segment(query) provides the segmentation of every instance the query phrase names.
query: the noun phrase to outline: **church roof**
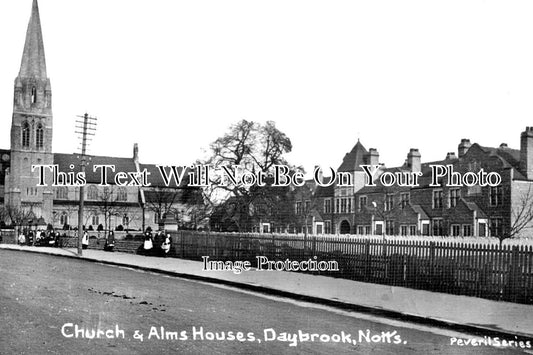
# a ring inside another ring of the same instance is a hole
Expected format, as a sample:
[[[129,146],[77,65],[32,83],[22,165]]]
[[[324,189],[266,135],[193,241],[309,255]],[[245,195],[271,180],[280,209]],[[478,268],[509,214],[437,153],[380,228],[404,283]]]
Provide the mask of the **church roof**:
[[[136,168],[132,158],[111,157],[105,156],[90,156],[85,169],[86,175],[86,180],[88,184],[99,184],[101,181],[101,177],[102,167],[95,172],[93,167],[96,165],[115,165],[115,172],[108,168],[107,181],[108,184],[114,185],[114,177],[116,172],[135,172]],[[72,171],[76,172],[80,171],[80,159],[78,154],[74,154],[54,153],[54,164],[59,165],[59,170],[63,172],[68,172]],[[70,164],[74,164],[74,169],[70,169]]]
[[[47,78],[46,66],[43,39],[41,28],[41,24],[37,0],[33,0],[32,11],[30,19],[28,24],[23,54],[19,73],[19,77],[42,79],[46,80]]]
[[[137,170],[133,158],[102,156],[88,156],[85,172],[87,184],[100,184],[101,180],[102,168],[100,168],[96,171],[93,171],[95,165],[113,165],[115,168],[114,172],[109,167],[107,170],[107,183],[111,185],[115,185],[114,178],[115,174],[119,172],[136,172]],[[80,172],[80,159],[78,154],[54,153],[54,164],[58,164],[60,172]],[[149,174],[147,180],[151,185],[148,187],[158,187],[162,188],[167,187],[156,165],[152,164],[145,164],[139,163],[140,172],[146,169]],[[179,187],[182,188],[187,187],[189,183],[188,168]],[[169,187],[172,188],[177,188],[173,178]],[[164,169],[169,173],[170,169],[168,167]],[[71,165],[75,165],[73,169],[69,169]],[[177,171],[181,174],[181,166]]]

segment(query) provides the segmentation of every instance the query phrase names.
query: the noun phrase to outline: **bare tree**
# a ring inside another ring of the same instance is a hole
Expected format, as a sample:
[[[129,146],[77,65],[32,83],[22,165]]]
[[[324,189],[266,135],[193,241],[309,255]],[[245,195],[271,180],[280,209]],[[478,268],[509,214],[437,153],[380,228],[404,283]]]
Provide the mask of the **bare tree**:
[[[16,228],[17,234],[20,233],[20,229],[23,225],[24,221],[34,214],[32,211],[18,206],[6,205],[3,210],[4,218],[8,217],[6,218],[11,222],[9,223]]]
[[[158,217],[158,219],[163,218],[163,216],[170,214],[177,216],[177,206],[181,199],[182,191],[177,189],[169,188],[157,187],[149,190],[145,190],[145,208],[155,213]]]
[[[517,203],[511,206],[511,219],[508,228],[503,228],[503,231],[498,236],[501,246],[504,240],[513,238],[520,234],[525,228],[532,228],[531,224],[533,220],[533,192],[532,185],[530,184],[526,193],[521,195]]]
[[[127,208],[126,206],[119,202],[118,196],[115,192],[113,186],[105,186],[99,193],[98,198],[99,202],[97,207],[100,214],[104,216],[104,230],[108,230],[110,226],[111,222],[111,217],[116,216],[122,215]]]

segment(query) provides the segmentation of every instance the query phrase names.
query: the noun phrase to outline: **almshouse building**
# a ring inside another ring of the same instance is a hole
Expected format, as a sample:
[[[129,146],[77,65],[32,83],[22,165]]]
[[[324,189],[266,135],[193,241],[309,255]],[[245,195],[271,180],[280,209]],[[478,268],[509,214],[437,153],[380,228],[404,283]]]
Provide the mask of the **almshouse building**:
[[[306,197],[307,201],[320,200],[314,207],[313,219],[332,228],[308,227],[308,231],[340,234],[381,235],[485,236],[499,236],[513,234],[519,230],[522,234],[529,232],[533,210],[533,127],[527,127],[520,135],[520,149],[513,149],[504,144],[497,147],[486,147],[462,138],[457,153],[449,152],[443,160],[422,163],[419,149],[411,148],[403,165],[389,168],[379,163],[379,156],[376,149],[367,150],[359,141],[345,157],[337,172],[349,174],[349,183],[343,183],[338,179],[333,187],[314,188],[321,193],[313,197]],[[377,167],[371,183],[363,171],[362,165]],[[483,172],[487,175],[491,173],[493,183],[497,173],[501,180],[497,185],[480,179]],[[295,202],[296,213],[304,202],[302,198],[297,198]],[[415,174],[418,180],[413,181],[406,178]],[[391,176],[395,176],[397,180],[391,184]],[[432,181],[439,173],[444,176]],[[450,182],[447,175],[454,177]],[[519,226],[528,221],[524,228]]]

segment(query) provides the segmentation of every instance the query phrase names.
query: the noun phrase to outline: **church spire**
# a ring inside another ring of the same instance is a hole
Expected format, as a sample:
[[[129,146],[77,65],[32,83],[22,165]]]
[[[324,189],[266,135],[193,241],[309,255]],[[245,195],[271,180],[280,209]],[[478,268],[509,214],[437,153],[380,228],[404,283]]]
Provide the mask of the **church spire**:
[[[38,5],[37,0],[33,0],[31,17],[29,21],[27,30],[26,37],[19,75],[19,78],[33,78],[43,80],[47,79],[45,56],[42,32]]]

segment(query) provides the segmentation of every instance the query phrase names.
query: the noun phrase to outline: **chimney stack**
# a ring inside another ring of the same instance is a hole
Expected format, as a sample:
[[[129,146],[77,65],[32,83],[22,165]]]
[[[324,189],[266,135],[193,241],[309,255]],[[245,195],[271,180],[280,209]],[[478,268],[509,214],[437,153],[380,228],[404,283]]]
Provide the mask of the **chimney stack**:
[[[138,153],[138,143],[134,143],[133,148],[133,159],[135,163],[138,163],[139,162]]]
[[[369,148],[369,151],[367,156],[367,160],[368,164],[373,166],[375,165],[379,165],[379,154],[376,148]]]
[[[453,160],[457,159],[457,155],[456,157],[455,152],[448,152],[446,156],[446,160]]]
[[[521,133],[520,159],[520,167],[523,173],[528,180],[533,179],[533,127],[526,127],[525,131]]]
[[[409,168],[410,168],[412,172],[420,172],[421,170],[421,154],[420,154],[418,149],[412,148],[411,147],[410,151],[407,156],[407,164]]]
[[[458,146],[458,157],[461,158],[463,157],[471,146],[471,143],[469,139],[463,139],[465,138],[461,139],[461,143]]]

